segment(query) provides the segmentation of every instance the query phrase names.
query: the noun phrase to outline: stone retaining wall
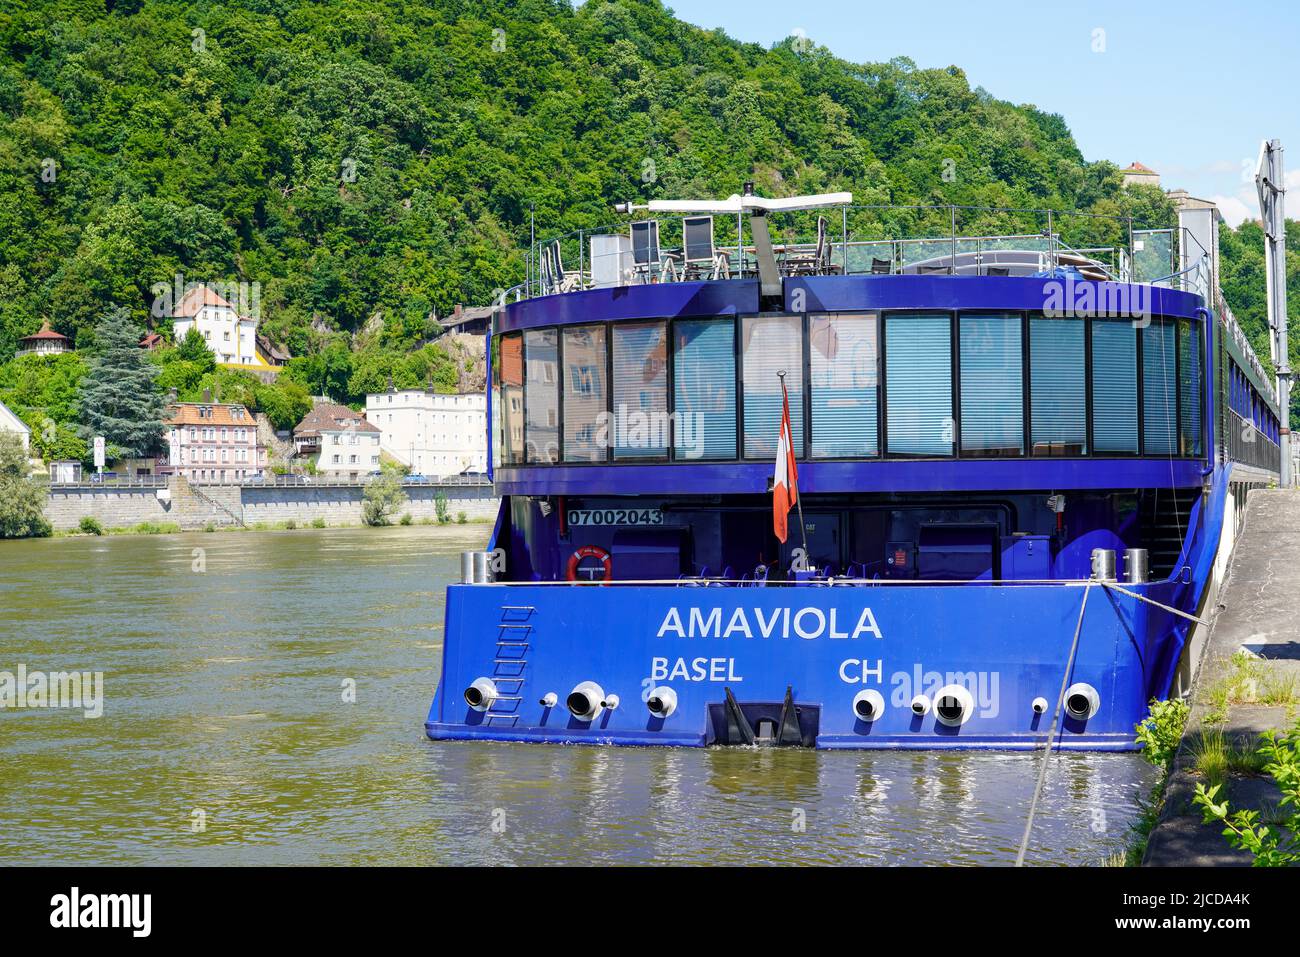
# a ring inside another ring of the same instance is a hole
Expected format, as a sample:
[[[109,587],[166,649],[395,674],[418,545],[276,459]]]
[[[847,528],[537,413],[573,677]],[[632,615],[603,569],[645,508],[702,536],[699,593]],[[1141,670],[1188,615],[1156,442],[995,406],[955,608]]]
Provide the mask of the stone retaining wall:
[[[193,485],[173,475],[166,489],[104,486],[60,486],[50,489],[46,513],[55,530],[74,530],[83,516],[95,517],[105,528],[134,526],[144,522],[173,523],[185,529],[200,529],[207,525],[268,524],[292,520],[301,525],[320,519],[330,525],[361,523],[364,485],[269,486]],[[414,521],[436,518],[436,498],[439,491],[448,499],[448,514],[454,522],[462,511],[469,520],[494,520],[500,500],[492,494],[491,486],[420,486],[403,486],[408,502],[394,515],[394,522],[408,512]],[[160,500],[158,492],[170,493]]]

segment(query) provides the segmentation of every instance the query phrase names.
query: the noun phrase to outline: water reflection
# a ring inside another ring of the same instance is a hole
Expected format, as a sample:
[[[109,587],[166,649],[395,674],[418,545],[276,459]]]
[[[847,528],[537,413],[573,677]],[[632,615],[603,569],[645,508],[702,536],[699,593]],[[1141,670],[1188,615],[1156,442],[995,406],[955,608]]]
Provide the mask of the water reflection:
[[[9,774],[0,795],[0,860],[19,861],[322,864],[753,863],[1007,864],[1013,861],[1036,774],[1036,756],[976,752],[815,752],[798,750],[601,748],[428,742],[421,727],[440,662],[443,585],[456,574],[458,551],[481,544],[483,526],[0,542],[0,668],[105,671],[105,717],[92,721],[61,711],[0,712],[0,758]],[[1029,858],[1036,863],[1094,863],[1121,846],[1139,794],[1149,786],[1148,769],[1133,755],[1054,756]],[[206,571],[194,572],[195,549],[202,549]],[[355,684],[355,702],[344,701],[345,681]],[[206,829],[193,829],[195,810],[202,810]]]

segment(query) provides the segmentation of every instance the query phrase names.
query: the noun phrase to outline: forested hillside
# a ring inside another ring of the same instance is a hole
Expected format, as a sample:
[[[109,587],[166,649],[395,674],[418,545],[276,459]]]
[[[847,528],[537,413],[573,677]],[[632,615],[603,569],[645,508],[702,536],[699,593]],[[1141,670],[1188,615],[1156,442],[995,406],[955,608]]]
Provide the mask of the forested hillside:
[[[566,0],[256,0],[226,3],[167,0],[0,0],[0,357],[45,320],[87,349],[97,320],[112,304],[124,305],[141,325],[149,318],[150,287],[173,279],[259,282],[264,331],[298,357],[285,375],[308,391],[351,401],[393,373],[401,384],[456,381],[455,361],[427,343],[455,303],[479,304],[522,279],[531,204],[540,234],[609,223],[611,202],[630,197],[731,194],[748,178],[769,195],[848,188],[859,203],[929,203],[1089,210],[1162,225],[1169,208],[1156,189],[1122,190],[1113,164],[1083,159],[1062,117],[1003,102],[969,85],[961,69],[921,70],[905,59],[854,65],[794,39],[767,49],[677,21],[657,0],[590,0],[575,10]]]

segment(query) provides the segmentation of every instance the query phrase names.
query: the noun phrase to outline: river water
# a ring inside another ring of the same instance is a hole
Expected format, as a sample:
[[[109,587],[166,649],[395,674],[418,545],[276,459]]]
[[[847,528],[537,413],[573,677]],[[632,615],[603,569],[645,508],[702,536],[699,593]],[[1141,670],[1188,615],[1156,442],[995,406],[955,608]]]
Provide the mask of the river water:
[[[1002,864],[1013,862],[1037,772],[1037,756],[992,753],[610,748],[430,742],[422,726],[441,661],[443,586],[457,576],[459,551],[483,545],[485,525],[104,537],[0,542],[0,671],[103,671],[103,715],[45,708],[0,709],[0,863],[221,864],[849,863]],[[1038,864],[1098,863],[1122,846],[1153,773],[1136,754],[1054,756],[1029,855]]]

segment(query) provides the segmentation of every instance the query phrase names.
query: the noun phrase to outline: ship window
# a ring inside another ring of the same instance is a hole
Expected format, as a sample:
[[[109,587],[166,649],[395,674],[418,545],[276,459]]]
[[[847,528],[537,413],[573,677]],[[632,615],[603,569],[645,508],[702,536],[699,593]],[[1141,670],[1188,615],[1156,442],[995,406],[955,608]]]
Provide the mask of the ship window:
[[[1201,362],[1200,325],[1183,319],[1179,324],[1180,389],[1181,395],[1180,411],[1181,450],[1183,455],[1198,456],[1202,455],[1201,426]]]
[[[1030,319],[1031,421],[1032,454],[1040,456],[1076,456],[1086,453],[1086,411],[1084,322],[1080,319],[1067,319],[1035,316]]]
[[[1020,456],[1023,452],[1024,440],[1022,321],[1018,314],[987,315],[969,314],[960,316],[961,443],[963,455],[994,457]]]
[[[1137,453],[1137,388],[1136,345],[1134,328],[1129,320],[1093,319],[1092,328],[1093,443],[1097,453]]]
[[[666,327],[664,322],[617,323],[612,328],[613,374],[613,412],[610,423],[611,439],[615,459],[666,457],[668,441]]]
[[[596,462],[605,460],[607,447],[606,382],[606,334],[604,325],[565,327],[563,331],[564,403],[564,460],[570,462]]]
[[[1176,331],[1173,323],[1153,321],[1142,330],[1143,370],[1143,415],[1144,455],[1170,455],[1176,452],[1177,411],[1176,380]]]
[[[523,342],[521,333],[511,333],[500,337],[500,355],[497,368],[501,383],[498,415],[501,428],[498,434],[502,464],[517,464],[524,462],[523,410],[524,386]]]
[[[524,331],[524,345],[526,382],[525,413],[526,417],[525,446],[527,462],[548,464],[558,462],[559,440],[557,361],[557,331],[553,329]]]
[[[954,436],[951,387],[951,321],[947,314],[894,314],[886,317],[886,450],[894,455],[939,456],[952,455]]]
[[[873,457],[878,455],[878,330],[876,314],[813,316],[810,321],[811,406],[812,424],[811,453],[814,458]]]
[[[711,459],[735,459],[736,453],[735,324],[730,320],[681,320],[674,324],[674,416],[675,422],[674,455],[677,460]]]
[[[764,316],[742,318],[742,339],[744,391],[744,455],[748,458],[774,459],[782,421],[782,386],[778,373],[784,371],[786,388],[790,396],[791,429],[796,457],[802,457],[804,448],[803,411],[803,316]]]

